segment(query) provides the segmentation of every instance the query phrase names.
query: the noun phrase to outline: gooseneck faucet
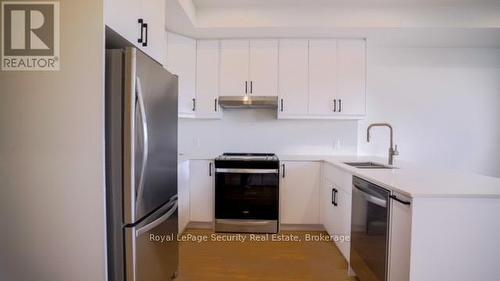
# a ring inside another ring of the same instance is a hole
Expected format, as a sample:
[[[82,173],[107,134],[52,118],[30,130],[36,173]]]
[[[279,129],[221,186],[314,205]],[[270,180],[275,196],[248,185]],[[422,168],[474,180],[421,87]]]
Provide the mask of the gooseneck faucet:
[[[393,129],[391,125],[387,123],[374,123],[370,125],[369,125],[367,129],[367,142],[370,142],[370,129],[373,127],[388,127],[390,130],[390,143],[388,159],[388,163],[389,165],[393,165],[394,156],[400,155],[397,149],[397,145],[393,146]]]

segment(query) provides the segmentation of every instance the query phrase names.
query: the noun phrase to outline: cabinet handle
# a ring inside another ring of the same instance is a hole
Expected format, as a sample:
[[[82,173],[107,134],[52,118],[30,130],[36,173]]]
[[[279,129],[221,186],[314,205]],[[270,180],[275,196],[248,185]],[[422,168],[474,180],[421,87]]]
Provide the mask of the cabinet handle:
[[[192,106],[193,104],[192,111],[194,111],[196,110],[196,100],[194,97],[192,100]]]
[[[250,81],[250,92],[252,95],[253,91],[253,81]]]
[[[336,188],[332,188],[332,203],[334,206],[338,206],[337,199],[337,194],[338,190]]]
[[[390,199],[391,198],[397,201],[398,202],[399,202],[405,205],[411,205],[411,202],[404,201],[398,198],[394,195],[390,195]]]
[[[334,107],[333,111],[336,112],[337,108],[337,104],[336,99],[333,100],[334,104],[333,102],[334,106]]]
[[[143,47],[146,47],[148,44],[148,24],[146,23],[144,23],[143,26],[145,30],[145,39],[143,43],[142,44]]]
[[[140,38],[138,39],[138,43],[143,43],[143,36],[144,36],[143,32],[144,28],[143,29],[144,25],[143,27],[144,22],[142,18],[140,18],[139,17],[138,22],[140,29]]]
[[[342,110],[342,101],[343,100],[339,99],[339,112],[343,111]]]
[[[210,162],[209,165],[209,175],[211,178],[212,174],[212,162]]]
[[[286,172],[285,168],[285,164],[282,164],[282,172],[283,170],[282,174],[282,178],[285,178],[285,170]]]
[[[284,101],[282,98],[280,101],[280,111],[283,112],[284,108]]]
[[[214,111],[217,112],[217,104],[218,100],[219,99],[215,98],[214,103]]]
[[[245,94],[249,93],[248,92],[248,81],[245,81]]]

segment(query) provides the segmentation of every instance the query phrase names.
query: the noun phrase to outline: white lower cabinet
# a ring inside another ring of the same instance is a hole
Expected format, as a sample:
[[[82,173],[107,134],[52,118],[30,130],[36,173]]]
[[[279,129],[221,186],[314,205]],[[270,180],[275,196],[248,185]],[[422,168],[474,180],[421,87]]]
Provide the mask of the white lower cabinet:
[[[190,160],[190,187],[189,194],[190,202],[189,206],[190,220],[192,222],[212,222],[214,218],[214,180],[213,161],[209,160]]]
[[[337,209],[337,214],[338,220],[335,228],[338,236],[335,242],[344,257],[348,260],[350,259],[350,248],[351,208],[351,203],[352,199],[350,194],[346,192],[343,188],[336,188],[337,192],[335,200],[336,200],[337,206],[333,206]]]
[[[280,220],[282,224],[320,224],[319,209],[319,194],[321,162],[303,162],[281,161],[282,168],[280,186]]]
[[[322,222],[327,232],[332,238],[346,260],[349,260],[350,254],[350,225],[351,203],[351,195],[341,188],[328,180],[323,183],[321,200],[322,202]]]
[[[189,196],[190,174],[190,165],[188,160],[178,162],[178,207],[179,233],[182,233],[186,228],[190,220],[190,204],[189,206],[190,200]]]
[[[321,222],[330,236],[332,237],[336,245],[348,262],[350,257],[350,239],[351,217],[351,204],[352,198],[350,193],[352,180],[352,175],[341,170],[329,164],[325,163],[323,167],[323,177],[320,202],[321,210]]]
[[[412,214],[411,205],[405,204],[392,198],[390,206],[391,212],[389,255],[389,276],[388,281],[408,281],[410,272],[410,257],[411,235],[411,228]],[[398,199],[411,204],[411,200],[399,194],[394,194]]]

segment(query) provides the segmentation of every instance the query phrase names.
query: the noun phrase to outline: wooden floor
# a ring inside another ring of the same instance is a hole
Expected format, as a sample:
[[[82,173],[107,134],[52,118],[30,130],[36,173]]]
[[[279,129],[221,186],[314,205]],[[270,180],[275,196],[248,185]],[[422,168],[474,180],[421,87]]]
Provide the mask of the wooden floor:
[[[213,232],[206,230],[187,230],[183,236],[190,235],[197,237],[207,237],[208,242],[181,242],[179,246],[179,273],[176,281],[223,281],[227,280],[238,281],[250,280],[255,281],[333,281],[356,280],[347,276],[347,265],[341,254],[332,242],[305,242],[306,234],[318,235],[322,232],[282,232],[288,237],[295,235],[301,238],[301,242],[280,242],[272,241],[270,236],[265,242],[249,241],[250,235],[245,235],[245,242],[218,242],[213,240],[211,236]],[[229,238],[231,234],[216,234],[219,236]]]

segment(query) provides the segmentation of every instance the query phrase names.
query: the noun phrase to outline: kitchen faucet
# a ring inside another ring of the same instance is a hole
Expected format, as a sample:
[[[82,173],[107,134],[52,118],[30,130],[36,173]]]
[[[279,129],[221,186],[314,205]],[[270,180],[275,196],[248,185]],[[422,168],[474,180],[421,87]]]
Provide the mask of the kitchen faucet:
[[[370,125],[369,125],[367,129],[367,142],[370,142],[370,129],[373,127],[388,127],[390,130],[390,143],[388,159],[388,164],[393,166],[393,162],[394,156],[400,155],[399,154],[397,147],[397,145],[393,146],[393,129],[391,125],[387,123],[374,123]]]

